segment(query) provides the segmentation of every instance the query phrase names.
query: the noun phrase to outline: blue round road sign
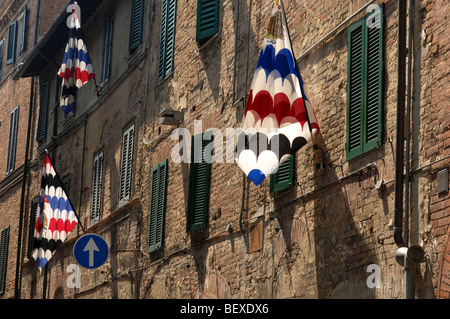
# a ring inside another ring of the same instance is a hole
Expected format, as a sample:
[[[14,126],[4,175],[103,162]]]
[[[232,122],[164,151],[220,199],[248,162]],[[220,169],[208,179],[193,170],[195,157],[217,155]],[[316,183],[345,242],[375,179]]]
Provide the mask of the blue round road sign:
[[[96,234],[88,234],[79,238],[75,244],[73,250],[74,256],[78,263],[83,267],[89,269],[94,269],[99,267],[103,265],[107,259],[109,254],[109,248],[105,240],[100,236]]]

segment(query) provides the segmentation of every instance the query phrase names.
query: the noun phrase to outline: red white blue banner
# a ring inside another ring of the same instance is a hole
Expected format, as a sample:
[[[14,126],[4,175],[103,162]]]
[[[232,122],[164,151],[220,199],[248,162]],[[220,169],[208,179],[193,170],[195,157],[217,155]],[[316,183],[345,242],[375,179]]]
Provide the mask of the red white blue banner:
[[[308,142],[319,129],[315,116],[310,103],[304,92],[303,83],[298,66],[293,54],[283,6],[281,0],[275,0],[273,6],[267,34],[265,36],[245,109],[243,124],[243,132],[238,138],[237,161],[239,166],[257,187],[269,175],[276,172],[279,166]]]
[[[74,9],[71,16],[72,18],[70,32],[68,41],[60,70],[59,70],[57,74],[63,78],[61,99],[60,101],[60,105],[65,114],[68,115],[75,110],[75,97],[77,90],[89,81],[95,76],[87,48],[84,40],[84,36],[76,10]]]
[[[33,246],[32,257],[36,260],[38,268],[41,271],[53,255],[58,247],[65,241],[67,237],[77,224],[78,220],[60,180],[54,169],[48,154],[45,157],[42,175],[41,188],[39,195],[37,213],[37,219],[35,224]]]

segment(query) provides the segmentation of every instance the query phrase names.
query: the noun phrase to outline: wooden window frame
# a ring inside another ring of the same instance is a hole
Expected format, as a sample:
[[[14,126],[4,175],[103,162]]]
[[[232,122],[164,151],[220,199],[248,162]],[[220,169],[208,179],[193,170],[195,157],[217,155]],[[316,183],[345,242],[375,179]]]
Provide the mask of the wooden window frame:
[[[6,226],[8,227],[3,228],[0,233],[0,295],[1,295],[5,294],[6,290],[6,285],[8,258],[9,243],[10,231],[10,226]]]
[[[16,155],[17,147],[17,143],[19,124],[20,119],[19,114],[20,107],[18,105],[11,113],[10,120],[11,118],[10,125],[8,148],[7,158],[6,175],[8,175],[15,170],[15,166]]]
[[[16,60],[16,54],[18,26],[18,21],[14,21],[9,25],[8,34],[8,41],[7,54],[6,65],[13,64]]]
[[[199,46],[201,46],[218,33],[219,29],[219,10],[220,0],[197,0],[197,18],[196,39]]]
[[[47,131],[48,111],[49,107],[49,103],[50,85],[48,81],[44,83],[43,83],[40,90],[40,104],[38,124],[36,139],[38,142],[42,142],[46,139]]]
[[[97,223],[100,219],[102,203],[102,196],[103,176],[103,172],[104,154],[103,150],[99,152],[94,156],[93,164],[92,183],[91,210],[91,214],[90,219],[91,225]]]
[[[176,30],[177,2],[177,0],[162,0],[161,19],[160,42],[160,48],[158,68],[158,82],[162,81],[166,78],[173,73],[174,67],[175,40]]]
[[[130,24],[130,34],[129,47],[130,51],[133,51],[139,47],[142,42],[143,26],[144,20],[144,16],[145,0],[132,0],[132,6]]]
[[[104,24],[104,32],[102,52],[102,65],[100,79],[100,86],[104,85],[110,80],[111,76],[112,52],[114,32],[114,14],[110,13],[106,18]]]
[[[167,193],[168,161],[167,159],[152,168],[152,175],[150,201],[149,216],[148,247],[148,253],[152,252],[162,248],[164,239],[164,233]]]
[[[120,176],[119,199],[119,206],[120,206],[128,202],[131,198],[132,181],[134,150],[135,131],[135,127],[134,123],[126,128],[123,134],[122,139],[121,165]]]
[[[191,232],[205,229],[207,227],[209,211],[209,204],[211,177],[212,158],[210,158],[211,154],[204,154],[205,147],[211,143],[213,143],[213,137],[211,132],[207,132],[192,136],[190,172],[189,182],[188,199],[187,224],[187,231]],[[201,153],[197,152],[201,149]]]
[[[0,80],[2,79],[3,65],[4,49],[4,39],[1,39],[0,42]]]
[[[346,142],[346,159],[350,160],[360,156],[382,145],[383,125],[384,95],[383,75],[384,67],[384,5],[378,6],[380,16],[379,25],[377,26],[372,25],[369,19],[373,19],[376,12],[367,15],[349,27],[348,32],[348,73],[347,96],[347,112],[346,129],[347,133]]]
[[[277,172],[271,175],[270,182],[270,191],[273,195],[283,191],[291,188],[294,186],[295,178],[295,168],[296,156],[292,154],[289,159],[282,164],[280,166]]]
[[[31,202],[30,213],[30,222],[28,238],[28,245],[27,256],[30,260],[32,258],[32,254],[34,247],[34,237],[35,227],[37,219],[37,213],[39,201],[36,199]]]

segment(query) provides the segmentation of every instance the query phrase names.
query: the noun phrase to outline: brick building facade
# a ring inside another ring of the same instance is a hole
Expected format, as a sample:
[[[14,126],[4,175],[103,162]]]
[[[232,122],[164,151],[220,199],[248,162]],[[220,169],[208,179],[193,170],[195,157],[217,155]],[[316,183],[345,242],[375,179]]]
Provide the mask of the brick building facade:
[[[39,192],[43,150],[48,149],[86,232],[102,235],[110,246],[109,259],[96,270],[80,268],[79,285],[75,285],[73,245],[84,232],[80,226],[57,251],[41,275],[34,261],[26,256],[27,244],[22,249],[20,286],[21,298],[275,298],[405,298],[405,270],[394,258],[399,247],[394,240],[396,200],[396,164],[398,80],[398,1],[284,1],[294,51],[321,130],[316,137],[296,154],[288,185],[275,189],[269,178],[256,188],[232,160],[236,137],[234,129],[240,128],[246,101],[271,9],[271,1],[197,1],[146,1],[80,0],[83,27],[96,78],[78,91],[75,114],[65,117],[56,105],[59,85],[56,75],[67,42],[64,4],[52,23],[41,21],[42,36],[14,73],[8,85],[1,84],[1,112],[8,116],[19,101],[4,103],[8,88],[25,82],[22,97],[29,99],[30,77],[36,77],[37,84],[25,218],[27,222]],[[448,9],[445,1],[414,0],[412,12],[411,64],[410,149],[409,199],[404,202],[409,214],[407,241],[422,246],[425,256],[414,272],[416,298],[450,298],[450,203],[448,184],[450,125],[448,121],[449,74]],[[1,228],[10,225],[10,244],[17,241],[19,208],[15,208],[20,190],[20,186],[6,189],[0,197]],[[214,161],[210,164],[176,160],[190,158],[191,138],[214,128]],[[5,298],[13,297],[15,265],[14,245],[9,245]],[[361,96],[369,96],[354,107],[355,83],[363,83]],[[46,121],[44,134],[36,140],[40,121],[45,112]],[[371,286],[373,269],[380,271],[379,287]],[[28,243],[29,222],[23,223],[23,243]],[[374,30],[369,27],[375,11],[380,22]],[[376,143],[368,143],[362,136],[375,134]],[[356,113],[364,119],[355,126],[351,119]],[[51,101],[43,104],[39,95],[44,91]],[[173,121],[167,114],[182,114],[181,121]],[[368,75],[357,76],[359,62]],[[0,134],[5,134],[5,119]],[[38,52],[46,52],[44,61]]]
[[[18,67],[24,62],[28,53],[33,47],[34,43],[45,31],[59,11],[63,8],[65,1],[40,1],[40,12],[46,12],[42,15],[36,28],[37,1],[1,1],[0,6],[0,123],[1,154],[0,168],[2,172],[0,176],[0,230],[2,230],[2,262],[0,293],[3,297],[10,297],[15,295],[16,266],[19,241],[20,216],[30,209],[28,198],[29,194],[26,186],[29,182],[28,178],[24,178],[24,172],[27,168],[29,155],[26,159],[27,146],[32,155],[33,142],[27,145],[29,123],[33,120],[30,110],[34,111],[36,106],[34,96],[35,86],[37,82],[30,78],[13,79],[13,76]],[[24,248],[21,244],[21,254]]]

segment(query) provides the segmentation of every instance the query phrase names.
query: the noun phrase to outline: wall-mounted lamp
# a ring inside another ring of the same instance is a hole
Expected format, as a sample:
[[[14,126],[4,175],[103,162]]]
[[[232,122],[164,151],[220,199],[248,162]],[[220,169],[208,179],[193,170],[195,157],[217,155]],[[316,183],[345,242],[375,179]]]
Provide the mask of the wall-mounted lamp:
[[[183,122],[183,113],[179,111],[176,111],[172,109],[165,109],[160,112],[160,124],[165,125],[177,125]]]

